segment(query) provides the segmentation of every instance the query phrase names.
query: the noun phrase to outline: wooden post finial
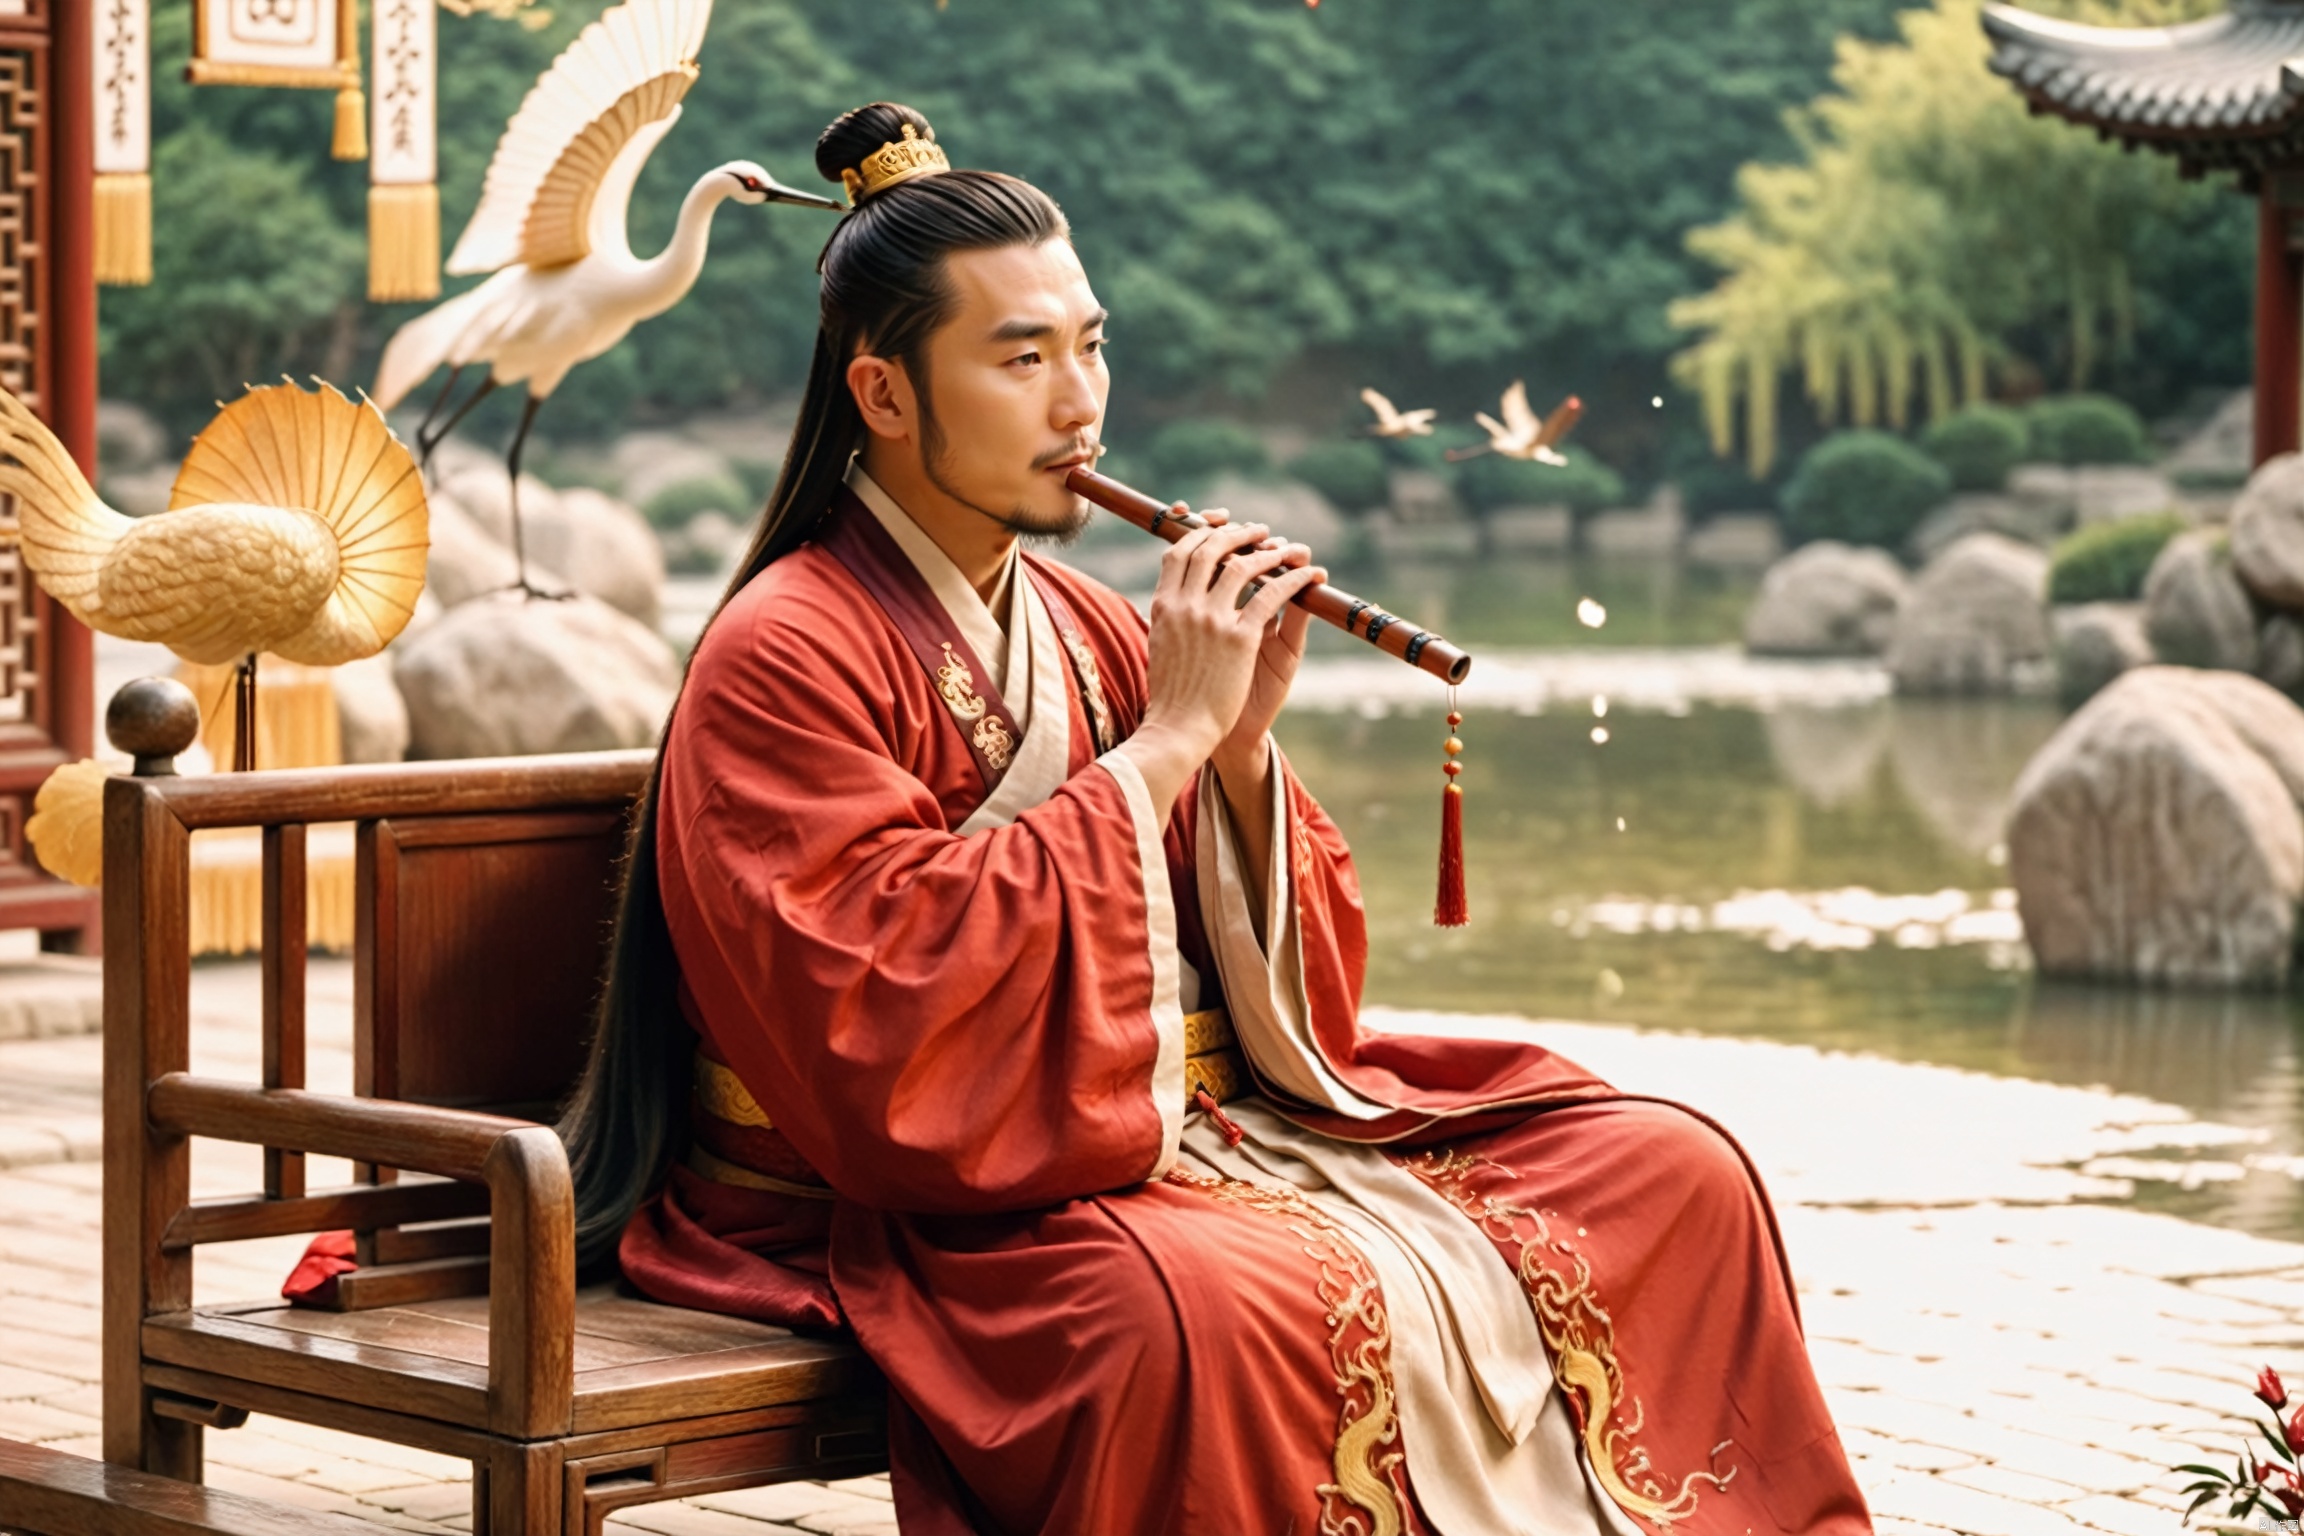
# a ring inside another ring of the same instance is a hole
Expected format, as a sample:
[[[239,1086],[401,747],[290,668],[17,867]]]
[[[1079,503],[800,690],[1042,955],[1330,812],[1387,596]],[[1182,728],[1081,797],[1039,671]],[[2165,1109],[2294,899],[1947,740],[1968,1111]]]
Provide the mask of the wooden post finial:
[[[176,756],[187,750],[198,736],[200,721],[198,704],[190,690],[170,677],[145,677],[128,682],[113,697],[106,711],[106,734],[113,747],[132,756],[136,777],[174,776]]]

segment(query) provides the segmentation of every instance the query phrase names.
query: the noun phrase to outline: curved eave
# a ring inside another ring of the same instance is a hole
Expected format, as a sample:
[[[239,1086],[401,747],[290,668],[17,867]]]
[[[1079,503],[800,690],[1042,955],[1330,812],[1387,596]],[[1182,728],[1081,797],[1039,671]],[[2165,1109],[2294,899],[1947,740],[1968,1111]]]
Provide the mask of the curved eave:
[[[2289,0],[2238,0],[2234,10],[2205,20],[2162,28],[2095,28],[2044,17],[2004,4],[1986,4],[1981,22],[1993,47],[1989,66],[2023,93],[2033,110],[2093,128],[2105,137],[2174,154],[2192,171],[2234,168],[2250,172],[2304,152],[2304,2]]]

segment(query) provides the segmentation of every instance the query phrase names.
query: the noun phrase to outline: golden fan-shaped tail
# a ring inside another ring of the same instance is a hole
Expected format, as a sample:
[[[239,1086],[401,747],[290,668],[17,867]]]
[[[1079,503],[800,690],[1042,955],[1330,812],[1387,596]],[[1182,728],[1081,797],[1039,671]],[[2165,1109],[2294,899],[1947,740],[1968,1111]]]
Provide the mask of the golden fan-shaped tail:
[[[17,397],[0,389],[0,489],[14,499],[15,526],[11,534],[43,590],[91,627],[105,628],[97,583],[104,561],[133,522],[104,504],[53,432]]]
[[[287,383],[256,388],[226,407],[193,444],[173,487],[171,509],[229,502],[305,510],[315,515],[337,541],[333,587],[315,612],[294,632],[262,637],[263,646],[292,661],[328,667],[377,653],[404,629],[423,587],[429,543],[428,505],[417,465],[372,404],[352,401],[324,382],[314,393]]]
[[[111,772],[92,758],[58,766],[37,790],[34,811],[24,828],[43,868],[76,885],[94,888],[102,882],[102,789]]]

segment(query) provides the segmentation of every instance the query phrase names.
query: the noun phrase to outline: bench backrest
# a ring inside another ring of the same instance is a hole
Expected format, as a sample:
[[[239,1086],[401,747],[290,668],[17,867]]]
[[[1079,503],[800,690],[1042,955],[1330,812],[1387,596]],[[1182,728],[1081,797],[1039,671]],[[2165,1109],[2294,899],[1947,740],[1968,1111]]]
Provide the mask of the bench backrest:
[[[423,1245],[376,1243],[405,1223],[455,1221],[488,1209],[478,1188],[442,1182],[396,1188],[392,1170],[358,1167],[353,1188],[308,1192],[300,1153],[268,1149],[261,1193],[191,1203],[186,1142],[144,1132],[149,1085],[190,1065],[190,834],[211,827],[263,828],[262,1087],[305,1087],[307,828],[350,821],[356,828],[355,1090],[364,1095],[547,1115],[574,1079],[605,951],[615,862],[652,758],[646,752],[111,780],[105,799],[105,1038],[108,1285],[130,1319],[189,1306],[193,1247],[238,1238],[348,1226],[362,1234],[362,1262],[421,1257]],[[135,1388],[134,1332],[107,1324],[107,1375]],[[448,1253],[485,1245],[485,1229],[445,1244]]]
[[[394,815],[362,822],[357,835],[355,1091],[366,1095],[548,1119],[579,1072],[612,924],[615,871],[628,834],[624,807],[454,815]]]

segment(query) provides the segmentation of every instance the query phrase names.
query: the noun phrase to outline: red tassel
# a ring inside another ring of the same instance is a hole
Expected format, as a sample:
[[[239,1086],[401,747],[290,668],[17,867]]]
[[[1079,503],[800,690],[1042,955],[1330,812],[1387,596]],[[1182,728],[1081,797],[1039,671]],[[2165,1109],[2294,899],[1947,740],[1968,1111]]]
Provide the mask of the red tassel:
[[[1436,926],[1455,927],[1468,924],[1468,910],[1465,892],[1461,816],[1461,791],[1456,781],[1462,767],[1456,760],[1464,748],[1456,733],[1463,716],[1452,707],[1445,718],[1450,732],[1444,747],[1448,757],[1443,769],[1448,778],[1443,791],[1443,811],[1437,891],[1434,920]],[[1454,705],[1454,689],[1450,690],[1450,703]]]
[[[1464,882],[1461,813],[1461,790],[1452,781],[1444,789],[1438,884],[1434,921],[1437,926],[1450,927],[1464,926],[1469,922]]]
[[[1243,1129],[1224,1112],[1220,1103],[1203,1087],[1195,1089],[1194,1099],[1196,1107],[1208,1115],[1228,1147],[1239,1147],[1245,1136]]]

